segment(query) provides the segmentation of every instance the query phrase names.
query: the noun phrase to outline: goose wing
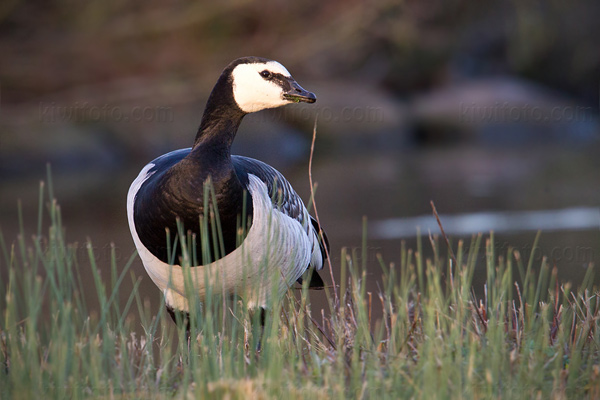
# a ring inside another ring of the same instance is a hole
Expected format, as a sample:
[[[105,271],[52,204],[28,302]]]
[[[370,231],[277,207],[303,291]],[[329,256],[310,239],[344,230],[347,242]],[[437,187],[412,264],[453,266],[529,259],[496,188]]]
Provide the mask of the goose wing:
[[[318,247],[314,249],[311,264],[317,270],[321,269],[328,254],[329,244],[326,234],[320,227],[316,220],[309,215],[301,199],[284,176],[278,171],[266,163],[251,158],[240,156],[232,156],[232,161],[237,174],[243,181],[247,180],[247,174],[253,174],[263,181],[266,185],[274,207],[297,221],[305,227],[308,235],[314,235],[318,242]],[[323,282],[316,272],[312,274],[309,287],[323,287]],[[302,278],[298,280],[301,282]]]
[[[247,180],[247,174],[255,175],[267,185],[269,195],[273,204],[273,206],[288,216],[298,221],[305,227],[309,216],[301,199],[294,190],[291,185],[281,173],[269,165],[258,160],[246,157],[238,156],[232,156],[232,161],[237,174],[243,181]]]

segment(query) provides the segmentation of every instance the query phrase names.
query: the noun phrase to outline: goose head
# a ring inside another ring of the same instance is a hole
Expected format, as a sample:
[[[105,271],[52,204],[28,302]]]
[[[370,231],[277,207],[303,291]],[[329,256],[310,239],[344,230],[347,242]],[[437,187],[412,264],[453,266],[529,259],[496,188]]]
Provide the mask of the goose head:
[[[264,109],[280,107],[287,104],[301,102],[313,103],[317,100],[314,94],[302,88],[294,79],[286,68],[278,62],[258,57],[246,57],[231,62],[231,82],[234,102],[245,113],[257,112]]]

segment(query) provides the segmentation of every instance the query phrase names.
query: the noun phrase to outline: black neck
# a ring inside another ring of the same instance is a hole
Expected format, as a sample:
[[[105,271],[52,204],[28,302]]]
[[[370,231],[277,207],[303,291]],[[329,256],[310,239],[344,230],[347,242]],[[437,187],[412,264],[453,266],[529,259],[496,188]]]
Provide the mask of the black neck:
[[[225,70],[217,82],[210,95],[194,142],[193,151],[200,147],[209,146],[213,152],[215,148],[227,149],[228,153],[242,119],[245,114],[238,106],[233,97],[232,83],[230,71]]]

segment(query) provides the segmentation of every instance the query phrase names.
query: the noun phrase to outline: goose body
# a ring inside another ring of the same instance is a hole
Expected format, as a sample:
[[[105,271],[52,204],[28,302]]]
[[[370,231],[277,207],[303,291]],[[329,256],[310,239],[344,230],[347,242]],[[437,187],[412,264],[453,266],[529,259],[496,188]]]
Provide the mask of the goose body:
[[[281,297],[295,281],[300,281],[308,268],[321,269],[326,256],[326,239],[315,220],[309,215],[302,201],[282,174],[262,161],[230,154],[230,148],[243,116],[249,113],[300,101],[314,103],[316,96],[300,87],[282,65],[274,61],[256,57],[245,57],[234,61],[225,68],[209,97],[193,147],[170,152],[155,159],[144,167],[129,189],[127,200],[128,221],[134,242],[147,273],[163,293],[170,312],[188,312],[190,281],[194,292],[201,300],[208,294],[238,295],[244,299],[249,308],[265,308],[273,295]],[[323,285],[315,271],[311,285]],[[218,227],[219,239],[208,233]],[[181,242],[194,248],[182,250]],[[192,252],[196,259],[189,258]]]

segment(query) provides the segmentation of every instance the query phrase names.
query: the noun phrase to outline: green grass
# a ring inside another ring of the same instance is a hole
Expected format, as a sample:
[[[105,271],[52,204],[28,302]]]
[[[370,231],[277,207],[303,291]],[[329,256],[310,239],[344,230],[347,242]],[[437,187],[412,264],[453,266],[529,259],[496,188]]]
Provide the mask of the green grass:
[[[52,192],[41,185],[39,226],[34,234],[22,231],[16,239],[0,237],[2,272],[0,278],[0,398],[250,398],[486,398],[598,398],[600,394],[600,367],[598,317],[600,308],[591,267],[584,282],[577,289],[557,281],[556,273],[545,260],[534,266],[530,257],[509,249],[505,254],[494,254],[494,237],[474,236],[468,247],[460,240],[447,257],[448,248],[433,238],[428,244],[419,243],[417,253],[402,245],[400,265],[388,264],[380,259],[381,276],[379,294],[366,291],[366,244],[360,255],[342,250],[337,298],[331,288],[327,291],[330,307],[323,315],[312,315],[306,286],[299,296],[289,295],[282,304],[272,304],[274,311],[267,322],[259,353],[257,325],[237,300],[211,299],[206,304],[192,303],[192,339],[188,346],[182,329],[177,329],[161,306],[157,315],[150,315],[148,302],[138,294],[140,280],[130,271],[135,255],[122,265],[113,252],[110,262],[98,263],[91,243],[86,244],[90,267],[79,266],[76,255],[79,247],[67,243],[61,223],[61,212]],[[471,287],[475,270],[487,273],[485,288]],[[431,246],[434,256],[427,260],[421,256],[423,246]],[[49,227],[44,227],[42,214],[49,214]],[[125,281],[131,281],[134,290],[123,290]],[[92,276],[92,288],[82,283]]]

